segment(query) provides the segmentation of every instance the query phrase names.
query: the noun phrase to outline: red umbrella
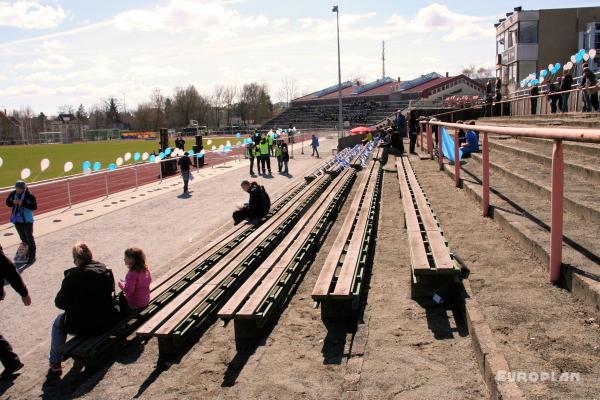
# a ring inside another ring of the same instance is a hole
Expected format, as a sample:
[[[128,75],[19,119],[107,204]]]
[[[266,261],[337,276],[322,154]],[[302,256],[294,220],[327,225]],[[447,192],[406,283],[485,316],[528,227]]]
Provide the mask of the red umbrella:
[[[350,133],[354,134],[358,134],[367,132],[371,132],[372,130],[371,128],[367,127],[357,127],[351,130],[350,129]]]

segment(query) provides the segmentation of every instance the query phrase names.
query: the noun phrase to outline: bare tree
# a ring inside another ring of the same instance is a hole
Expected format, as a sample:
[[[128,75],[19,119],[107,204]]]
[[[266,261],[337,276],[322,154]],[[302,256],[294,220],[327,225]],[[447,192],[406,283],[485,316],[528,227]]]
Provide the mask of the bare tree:
[[[161,128],[161,125],[164,119],[165,98],[161,93],[160,89],[156,88],[158,89],[154,89],[151,95],[150,103],[153,110],[154,116],[154,130],[157,131]]]
[[[461,70],[461,74],[473,79],[484,78],[490,78],[494,76],[493,71],[491,67],[483,66],[477,66],[472,64],[466,66]]]
[[[297,97],[298,90],[297,86],[297,82],[294,78],[286,77],[282,81],[281,86],[278,93],[279,101],[285,102],[286,106],[289,106],[291,100]]]
[[[72,105],[62,105],[58,107],[58,113],[61,114],[75,114],[75,107]]]
[[[224,100],[226,88],[221,85],[216,85],[214,88],[213,93],[211,97],[211,102],[214,113],[214,124],[216,128],[220,128],[221,116],[222,110],[224,106]]]
[[[235,86],[229,86],[225,88],[223,95],[223,102],[226,109],[226,118],[227,126],[231,126],[231,119],[234,109],[235,100],[239,89]]]

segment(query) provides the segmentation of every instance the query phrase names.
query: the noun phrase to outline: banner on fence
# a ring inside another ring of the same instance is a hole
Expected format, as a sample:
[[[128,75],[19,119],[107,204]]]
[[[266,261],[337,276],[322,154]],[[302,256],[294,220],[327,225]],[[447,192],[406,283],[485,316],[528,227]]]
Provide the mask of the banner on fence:
[[[156,140],[158,137],[157,133],[152,131],[145,131],[141,132],[122,132],[121,134],[121,138],[124,139],[151,140]]]

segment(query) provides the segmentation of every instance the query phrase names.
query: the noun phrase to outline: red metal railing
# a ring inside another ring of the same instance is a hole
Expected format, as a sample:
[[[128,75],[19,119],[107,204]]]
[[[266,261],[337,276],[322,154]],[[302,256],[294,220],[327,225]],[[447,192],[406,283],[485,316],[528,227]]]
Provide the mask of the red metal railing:
[[[563,229],[564,172],[563,141],[568,141],[600,143],[600,129],[543,128],[507,127],[456,124],[437,121],[429,121],[422,124],[420,145],[423,151],[423,135],[427,136],[427,150],[432,160],[434,157],[432,131],[432,125],[438,126],[440,131],[438,135],[438,161],[440,170],[443,170],[442,134],[440,129],[445,128],[454,131],[454,142],[456,159],[459,153],[458,129],[468,130],[476,129],[482,138],[482,208],[484,217],[489,216],[490,177],[489,172],[489,146],[488,135],[493,134],[517,137],[524,137],[548,139],[553,139],[551,186],[551,204],[550,281],[555,284],[561,277]],[[454,164],[455,174],[455,185],[460,186],[461,163],[457,160]]]

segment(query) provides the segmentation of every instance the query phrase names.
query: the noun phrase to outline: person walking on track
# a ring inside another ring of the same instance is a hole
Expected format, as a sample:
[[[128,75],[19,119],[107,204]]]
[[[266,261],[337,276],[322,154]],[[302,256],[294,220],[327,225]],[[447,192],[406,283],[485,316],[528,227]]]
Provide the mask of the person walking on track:
[[[314,135],[312,135],[311,142],[311,146],[313,150],[312,155],[313,156],[315,156],[315,153],[317,158],[320,158],[318,150],[319,145],[319,141],[317,137]]]
[[[28,188],[24,181],[16,181],[15,188],[9,195],[6,200],[6,205],[12,209],[10,220],[14,225],[22,242],[27,245],[28,253],[28,263],[33,263],[36,259],[36,245],[33,233],[33,224],[34,220],[33,213],[37,208],[37,201],[35,197]]]
[[[192,162],[188,155],[188,152],[185,152],[183,156],[179,159],[178,163],[183,181],[184,186],[183,191],[184,194],[188,194],[188,186],[190,178],[190,173],[191,175],[190,169]]]

